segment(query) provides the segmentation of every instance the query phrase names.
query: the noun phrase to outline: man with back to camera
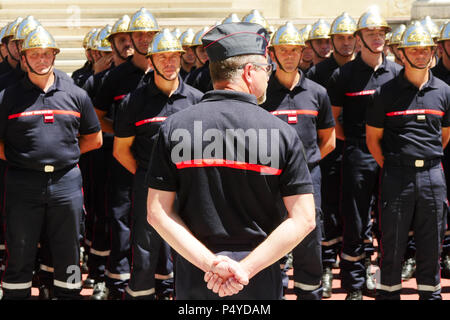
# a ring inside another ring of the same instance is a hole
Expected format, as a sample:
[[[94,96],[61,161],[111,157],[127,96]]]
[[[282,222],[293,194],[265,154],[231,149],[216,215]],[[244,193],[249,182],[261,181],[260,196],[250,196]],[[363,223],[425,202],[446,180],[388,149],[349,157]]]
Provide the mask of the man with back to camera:
[[[271,64],[267,64],[267,51],[268,39],[267,31],[259,25],[248,23],[231,23],[217,26],[205,34],[202,40],[208,53],[215,90],[207,93],[199,104],[177,113],[166,120],[160,130],[147,175],[147,182],[150,188],[148,198],[148,221],[178,254],[176,262],[176,289],[177,299],[216,299],[214,292],[222,296],[238,293],[233,299],[282,299],[281,275],[278,260],[295,247],[315,226],[313,190],[301,142],[296,132],[286,124],[258,106],[258,101],[263,103]],[[254,139],[249,150],[244,144],[245,138],[241,134],[247,131]],[[226,131],[230,128],[236,128],[235,136],[226,138]],[[277,208],[284,203],[288,212],[287,218]],[[264,150],[255,150],[254,147],[270,141]],[[234,150],[235,140],[240,151],[236,157]],[[177,210],[172,210],[176,195],[178,203]],[[207,141],[201,141],[201,132],[205,132]]]

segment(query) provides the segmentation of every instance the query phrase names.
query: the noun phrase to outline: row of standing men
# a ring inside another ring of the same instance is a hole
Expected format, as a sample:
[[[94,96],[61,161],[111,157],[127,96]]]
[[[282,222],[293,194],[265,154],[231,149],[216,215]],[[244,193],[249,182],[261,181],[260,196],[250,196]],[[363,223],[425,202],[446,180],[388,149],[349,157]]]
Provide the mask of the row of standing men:
[[[186,32],[180,38],[184,53],[177,58],[181,65],[180,74],[169,73],[173,63],[158,46],[172,37],[166,29],[159,38],[155,38],[158,27],[155,19],[145,9],[141,9],[131,19],[125,16],[112,27],[106,27],[86,40],[88,63],[72,75],[75,83],[86,90],[92,100],[103,130],[103,148],[85,154],[79,162],[83,174],[87,229],[84,244],[89,256],[88,263],[89,275],[85,285],[94,287],[93,299],[121,299],[124,294],[129,298],[163,298],[173,296],[173,270],[170,248],[162,242],[157,250],[153,247],[157,236],[146,221],[146,188],[144,179],[153,138],[159,125],[169,115],[199,101],[203,93],[212,89],[207,56],[199,39],[206,29],[197,34]],[[270,77],[266,103],[261,106],[292,125],[302,139],[314,185],[318,227],[293,252],[295,291],[299,299],[320,299],[331,295],[331,267],[335,264],[343,237],[345,243],[340,256],[343,285],[350,299],[361,299],[364,285],[370,290],[374,289],[373,279],[367,271],[374,250],[372,244],[371,212],[375,208],[375,168],[370,176],[362,173],[375,162],[366,149],[367,158],[358,160],[361,171],[355,172],[355,162],[343,166],[354,171],[341,175],[343,144],[338,137],[334,152],[334,126],[346,116],[334,111],[345,103],[361,105],[364,94],[356,95],[358,102],[341,102],[340,95],[349,89],[340,87],[348,82],[334,71],[351,60],[369,82],[358,80],[351,92],[370,92],[399,73],[400,68],[387,60],[381,52],[377,54],[383,58],[382,68],[374,72],[364,59],[373,44],[362,42],[361,53],[356,55],[356,31],[363,33],[381,27],[384,45],[387,25],[368,26],[363,24],[375,12],[366,12],[357,24],[346,14],[339,16],[330,27],[322,19],[311,27],[306,38],[295,38],[296,29],[289,22],[272,35],[270,57],[277,71]],[[53,269],[50,255],[43,254],[40,263],[42,292],[52,287],[53,275],[44,273]],[[350,175],[363,181],[368,189],[354,190],[355,183],[343,184],[341,179]],[[448,76],[444,69],[448,56],[443,55],[434,70]],[[366,122],[361,112],[360,119],[353,119],[357,127]],[[155,101],[153,110],[144,109],[148,100]],[[352,192],[343,192],[342,212],[339,191],[341,187]],[[249,21],[254,22],[257,12],[251,12]],[[41,251],[45,251],[45,240],[41,238]],[[258,17],[261,25],[266,23],[262,17]],[[156,251],[159,259],[151,258]],[[353,146],[362,147],[358,140]],[[345,225],[343,235],[341,218]],[[305,50],[305,39],[309,49]]]

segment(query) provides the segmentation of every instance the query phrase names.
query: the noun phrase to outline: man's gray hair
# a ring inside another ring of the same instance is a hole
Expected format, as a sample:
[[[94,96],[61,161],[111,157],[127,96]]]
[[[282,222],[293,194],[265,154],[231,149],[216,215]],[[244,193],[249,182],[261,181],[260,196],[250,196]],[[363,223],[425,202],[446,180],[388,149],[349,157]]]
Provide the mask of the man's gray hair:
[[[220,61],[210,62],[209,69],[210,67],[210,72],[213,83],[218,82],[227,81],[231,81],[241,75],[241,71],[243,66],[248,63],[257,61],[258,55],[241,55],[228,58]]]

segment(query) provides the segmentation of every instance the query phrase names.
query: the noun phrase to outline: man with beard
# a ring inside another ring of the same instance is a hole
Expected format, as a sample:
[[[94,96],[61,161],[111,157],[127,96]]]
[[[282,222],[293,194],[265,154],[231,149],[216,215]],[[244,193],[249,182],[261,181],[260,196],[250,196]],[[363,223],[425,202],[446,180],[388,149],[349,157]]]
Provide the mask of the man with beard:
[[[398,64],[402,66],[403,66],[403,62],[401,60],[398,50],[398,45],[400,44],[401,38],[406,28],[407,27],[403,24],[399,26],[392,32],[391,37],[388,44],[390,51],[394,56],[394,61]]]
[[[204,27],[196,33],[192,41],[191,48],[193,51],[196,58],[197,68],[186,77],[186,83],[201,91],[205,93],[206,92],[212,89],[212,85],[209,68],[209,59],[205,49],[201,41],[202,36],[210,29],[208,27]]]
[[[316,23],[313,24],[308,36],[306,43],[309,48],[313,51],[313,65],[316,65],[329,57],[331,52],[330,34],[330,26],[327,22],[320,18]]]
[[[342,154],[344,141],[336,138],[336,148],[328,156],[321,160],[320,164],[322,176],[321,192],[322,196],[323,229],[322,250],[322,259],[324,271],[322,280],[323,290],[323,297],[327,298],[331,297],[332,291],[332,267],[336,263],[342,240],[341,207],[340,201],[341,195],[339,191],[342,184],[341,170],[342,162]],[[356,30],[356,22],[345,12],[335,19],[331,26],[330,35],[333,48],[333,52],[331,56],[322,62],[312,67],[305,76],[325,87],[334,71],[348,62],[353,60],[355,51],[356,41],[354,34]],[[342,117],[338,117],[338,121],[342,121]]]
[[[148,47],[154,36],[159,30],[158,24],[152,14],[143,7],[131,17],[127,32],[134,49],[134,55],[127,58],[125,62],[110,71],[104,80],[93,101],[99,119],[102,126],[102,131],[113,134],[113,122],[120,120],[115,117],[115,109],[126,95],[135,90],[138,86],[146,81],[146,75],[151,69],[150,61],[146,57]],[[119,225],[120,236],[115,239],[126,241],[119,246],[120,271],[116,273],[121,275],[114,280],[121,280],[123,286],[127,284],[123,281],[130,276],[130,263],[131,265],[129,247],[130,235],[129,222],[132,212],[132,204],[131,200],[133,181],[133,175],[116,160],[112,159],[111,168],[110,195],[107,205],[112,225]],[[127,291],[128,296],[133,298],[150,296],[149,288],[141,289],[130,288],[128,283]],[[118,295],[124,292],[125,288],[121,287]],[[101,296],[108,295],[108,288],[103,289],[107,292]],[[113,243],[112,246],[118,245]]]
[[[184,51],[181,57],[181,64],[180,75],[183,81],[185,81],[191,72],[196,69],[196,57],[192,47],[192,42],[194,38],[195,34],[191,28],[182,33],[179,40]]]
[[[306,74],[313,65],[313,59],[314,53],[312,49],[310,47],[306,46],[303,50],[302,58],[300,62],[298,67]],[[301,34],[302,38],[305,43],[308,39],[312,26],[310,25],[306,25],[306,26],[299,30]]]
[[[82,87],[86,81],[93,73],[93,63],[94,61],[91,53],[90,42],[92,35],[97,31],[97,27],[88,32],[85,36],[83,40],[83,47],[85,50],[86,61],[84,65],[80,68],[74,71],[71,76],[77,86]]]
[[[190,106],[199,102],[203,94],[196,89],[184,83],[179,75],[181,58],[183,51],[180,43],[167,28],[156,35],[149,48],[148,55],[154,69],[153,76],[146,85],[137,89],[124,99],[118,109],[117,118],[121,120],[115,123],[114,156],[128,171],[134,175],[134,217],[132,250],[134,254],[134,265],[141,267],[133,269],[130,281],[139,282],[140,287],[153,289],[151,296],[155,298],[155,272],[157,264],[173,264],[168,259],[170,248],[148,224],[147,219],[147,200],[148,188],[145,184],[145,178],[154,142],[157,137],[158,129],[167,117]],[[161,249],[163,254],[159,255]]]
[[[297,67],[301,57],[302,50],[305,45],[299,32],[290,22],[279,28],[273,36],[270,47],[270,56],[277,66],[276,72],[272,75],[269,81],[266,101],[261,106],[266,110],[277,116],[295,129],[305,148],[306,158],[313,182],[316,211],[316,228],[304,239],[300,245],[293,249],[294,290],[299,300],[322,300],[322,287],[321,283],[322,273],[321,239],[322,235],[321,220],[321,174],[319,161],[333,150],[335,145],[334,121],[328,96],[324,87],[306,78],[302,71],[299,71]]]

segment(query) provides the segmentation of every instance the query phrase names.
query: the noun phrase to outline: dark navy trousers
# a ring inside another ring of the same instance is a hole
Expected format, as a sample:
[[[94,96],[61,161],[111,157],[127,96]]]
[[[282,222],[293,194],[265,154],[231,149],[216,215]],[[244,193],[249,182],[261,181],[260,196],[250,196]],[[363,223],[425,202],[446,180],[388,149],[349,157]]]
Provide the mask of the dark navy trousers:
[[[107,202],[109,207],[110,220],[110,252],[107,263],[106,272],[106,284],[110,291],[117,295],[123,294],[130,278],[131,256],[131,232],[130,227],[133,210],[133,184],[134,176],[118,162],[115,158],[111,158],[111,182],[109,186],[109,197]]]
[[[446,183],[448,187],[450,180],[450,148],[446,147],[444,151],[444,156],[442,162],[445,175],[446,179]],[[443,244],[443,250],[442,254],[443,256],[448,255],[450,256],[450,224],[448,224],[445,233]],[[450,199],[450,190],[447,190],[447,199]],[[449,221],[450,219],[450,209],[447,215],[447,221]]]
[[[322,238],[322,253],[323,267],[330,267],[335,263],[341,247],[342,237],[342,229],[341,206],[340,202],[341,198],[342,174],[342,157],[344,142],[338,139],[336,141],[336,147],[333,151],[320,161],[321,172],[322,176],[321,185],[321,197],[322,203],[321,205],[323,221]]]
[[[139,167],[136,172],[134,186],[134,201],[135,207],[133,212],[132,233],[132,267],[130,280],[126,289],[126,298],[135,299],[153,299],[155,295],[160,293],[156,289],[155,278],[158,280],[159,284],[162,282],[167,283],[170,288],[173,282],[173,264],[170,258],[170,248],[167,244],[147,221],[147,204],[148,188],[145,183],[146,169]]]
[[[402,263],[407,244],[410,229],[414,230],[414,237],[416,245],[416,279],[419,298],[423,300],[434,300],[441,299],[440,274],[440,258],[442,241],[446,224],[447,200],[445,177],[439,158],[419,168],[407,165],[402,161],[386,158],[382,176],[380,207],[381,249],[380,280],[377,284],[377,299],[400,299],[401,286],[401,275]]]
[[[320,166],[317,164],[309,168],[314,186],[314,198],[316,210],[316,227],[311,233],[307,235],[299,245],[293,249],[294,291],[298,300],[321,300],[323,290],[321,282],[323,273],[322,262],[321,240],[322,236],[321,228],[322,224],[321,217],[321,194],[320,190],[321,174]]]
[[[348,292],[356,290],[362,290],[365,281],[366,269],[364,262],[365,258],[370,256],[373,252],[371,222],[371,213],[374,196],[376,195],[379,176],[379,167],[367,148],[365,139],[347,139],[345,143],[343,156],[342,183],[342,201],[343,241],[340,259],[341,286]]]
[[[111,134],[103,133],[103,144],[101,148],[89,152],[89,174],[90,180],[89,184],[90,210],[93,217],[91,221],[91,227],[89,257],[87,264],[89,269],[89,278],[93,279],[97,282],[101,282],[105,281],[106,266],[107,260],[110,254],[110,200],[111,194],[110,189],[112,153],[112,147],[113,137]]]
[[[32,274],[35,263],[37,247],[41,235],[41,231],[44,224],[54,264],[54,293],[57,298],[63,298],[75,299],[80,297],[81,285],[81,271],[79,265],[79,250],[80,218],[83,208],[82,179],[79,167],[75,166],[69,169],[48,173],[9,167],[6,176],[6,199],[5,204],[7,265],[2,282],[4,299],[25,299],[31,296]]]
[[[5,266],[5,264],[4,266],[6,250],[5,252],[5,238],[4,219],[5,221],[4,212],[4,194],[5,190],[4,189],[5,179],[6,167],[6,163],[4,160],[0,160],[0,278],[3,274],[3,273]]]

